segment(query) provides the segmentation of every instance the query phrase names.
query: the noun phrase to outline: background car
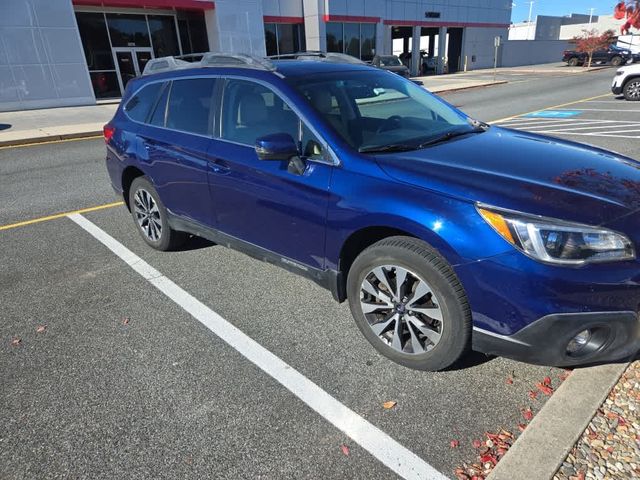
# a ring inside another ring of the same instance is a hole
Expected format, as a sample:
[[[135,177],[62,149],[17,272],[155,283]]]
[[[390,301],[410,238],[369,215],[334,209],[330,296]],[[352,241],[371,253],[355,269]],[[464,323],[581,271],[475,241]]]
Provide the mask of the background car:
[[[376,67],[396,73],[406,78],[409,78],[410,74],[409,68],[404,65],[396,55],[376,55],[372,61],[372,65]]]
[[[614,78],[612,86],[612,92],[617,95],[623,94],[626,100],[631,101],[640,101],[640,64],[634,64],[618,69]]]
[[[592,60],[592,64],[599,64],[603,63],[612,65],[613,66],[619,66],[634,60],[634,56],[630,50],[621,49],[613,45],[607,49],[594,52]],[[580,52],[573,50],[567,50],[563,52],[563,57],[562,61],[567,63],[570,66],[580,66],[586,64],[588,61],[588,54],[584,52]]]

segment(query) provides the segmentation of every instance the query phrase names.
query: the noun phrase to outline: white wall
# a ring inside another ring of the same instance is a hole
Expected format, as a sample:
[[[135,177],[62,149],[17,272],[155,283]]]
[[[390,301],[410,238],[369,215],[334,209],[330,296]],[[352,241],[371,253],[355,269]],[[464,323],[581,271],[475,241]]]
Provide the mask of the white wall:
[[[215,9],[208,12],[206,17],[207,25],[207,32],[211,51],[220,51],[230,53],[247,53],[262,56],[266,55],[262,0],[216,0]]]
[[[507,35],[507,30],[502,28],[474,28],[467,28],[463,46],[463,55],[467,55],[467,62],[468,70],[487,68],[493,67],[494,63],[494,54],[495,50],[494,43],[495,36],[502,36],[504,41]],[[475,62],[472,60],[475,55]],[[461,62],[464,64],[464,57]]]
[[[74,14],[70,0],[0,0],[0,111],[6,111],[64,106],[96,104],[78,31]]]
[[[568,41],[560,40],[532,40],[528,41],[524,40],[509,40],[502,45],[501,52],[501,60],[498,65],[504,67],[509,67],[540,64],[556,62],[561,62],[563,51],[572,48]]]

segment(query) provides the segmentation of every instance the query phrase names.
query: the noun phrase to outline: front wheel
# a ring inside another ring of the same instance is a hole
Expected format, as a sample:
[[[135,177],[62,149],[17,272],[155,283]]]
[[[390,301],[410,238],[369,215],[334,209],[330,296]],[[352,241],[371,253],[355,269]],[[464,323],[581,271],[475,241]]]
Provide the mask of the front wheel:
[[[626,100],[631,101],[640,101],[640,78],[636,78],[631,80],[627,82],[623,90],[623,93]]]
[[[569,66],[574,67],[578,65],[579,63],[579,62],[578,58],[572,57],[574,58],[570,58],[568,62],[567,62]]]
[[[438,371],[451,366],[468,350],[471,336],[471,314],[464,290],[449,264],[429,245],[419,240],[407,237],[392,237],[378,242],[365,250],[356,258],[349,272],[347,282],[347,293],[351,311],[357,325],[368,341],[382,354],[393,361],[407,367],[419,370]]]
[[[167,212],[155,188],[146,177],[137,177],[132,183],[129,192],[129,204],[132,215],[138,230],[145,242],[153,248],[162,251],[173,250],[183,244],[187,237],[186,233],[173,230],[169,225]]]
[[[611,63],[612,66],[617,67],[623,64],[624,61],[623,61],[622,57],[618,56],[616,56],[612,58],[610,63]]]

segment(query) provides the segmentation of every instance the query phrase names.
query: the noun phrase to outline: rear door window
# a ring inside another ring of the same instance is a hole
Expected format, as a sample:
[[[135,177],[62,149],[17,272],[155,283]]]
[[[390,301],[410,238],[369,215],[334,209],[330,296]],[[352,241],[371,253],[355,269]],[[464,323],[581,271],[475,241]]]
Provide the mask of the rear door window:
[[[160,82],[156,82],[145,86],[138,91],[127,103],[124,109],[128,116],[133,120],[140,122],[145,122],[147,119],[151,110],[155,104],[164,83]]]
[[[165,123],[166,110],[167,102],[170,90],[170,83],[168,83],[163,90],[155,106],[152,114],[148,122],[153,126],[164,127]]]
[[[196,78],[190,79],[173,80],[168,102],[166,127],[172,129],[203,135],[211,134],[214,116],[214,109],[212,108],[213,96],[216,80],[212,78]]]

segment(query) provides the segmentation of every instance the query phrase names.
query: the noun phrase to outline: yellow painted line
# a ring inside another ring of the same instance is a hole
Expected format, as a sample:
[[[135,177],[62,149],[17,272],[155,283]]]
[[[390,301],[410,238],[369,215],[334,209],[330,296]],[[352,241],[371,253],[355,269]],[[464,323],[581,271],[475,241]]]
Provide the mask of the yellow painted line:
[[[123,201],[116,202],[100,205],[77,210],[40,217],[28,220],[0,226],[0,231],[7,230],[20,227],[34,224],[53,220],[65,217],[71,214],[81,214],[125,205]]]
[[[488,123],[492,124],[501,123],[521,117],[532,114],[538,112],[560,108],[585,102],[613,95],[610,93],[605,94],[578,100],[558,105],[548,107],[532,111],[503,118],[489,122]]]
[[[35,141],[27,143],[23,143],[14,145],[4,145],[0,146],[0,150],[4,149],[26,147],[43,145],[75,141],[88,140],[98,139],[104,137],[101,135],[93,135],[91,136],[63,139],[40,141]]]

